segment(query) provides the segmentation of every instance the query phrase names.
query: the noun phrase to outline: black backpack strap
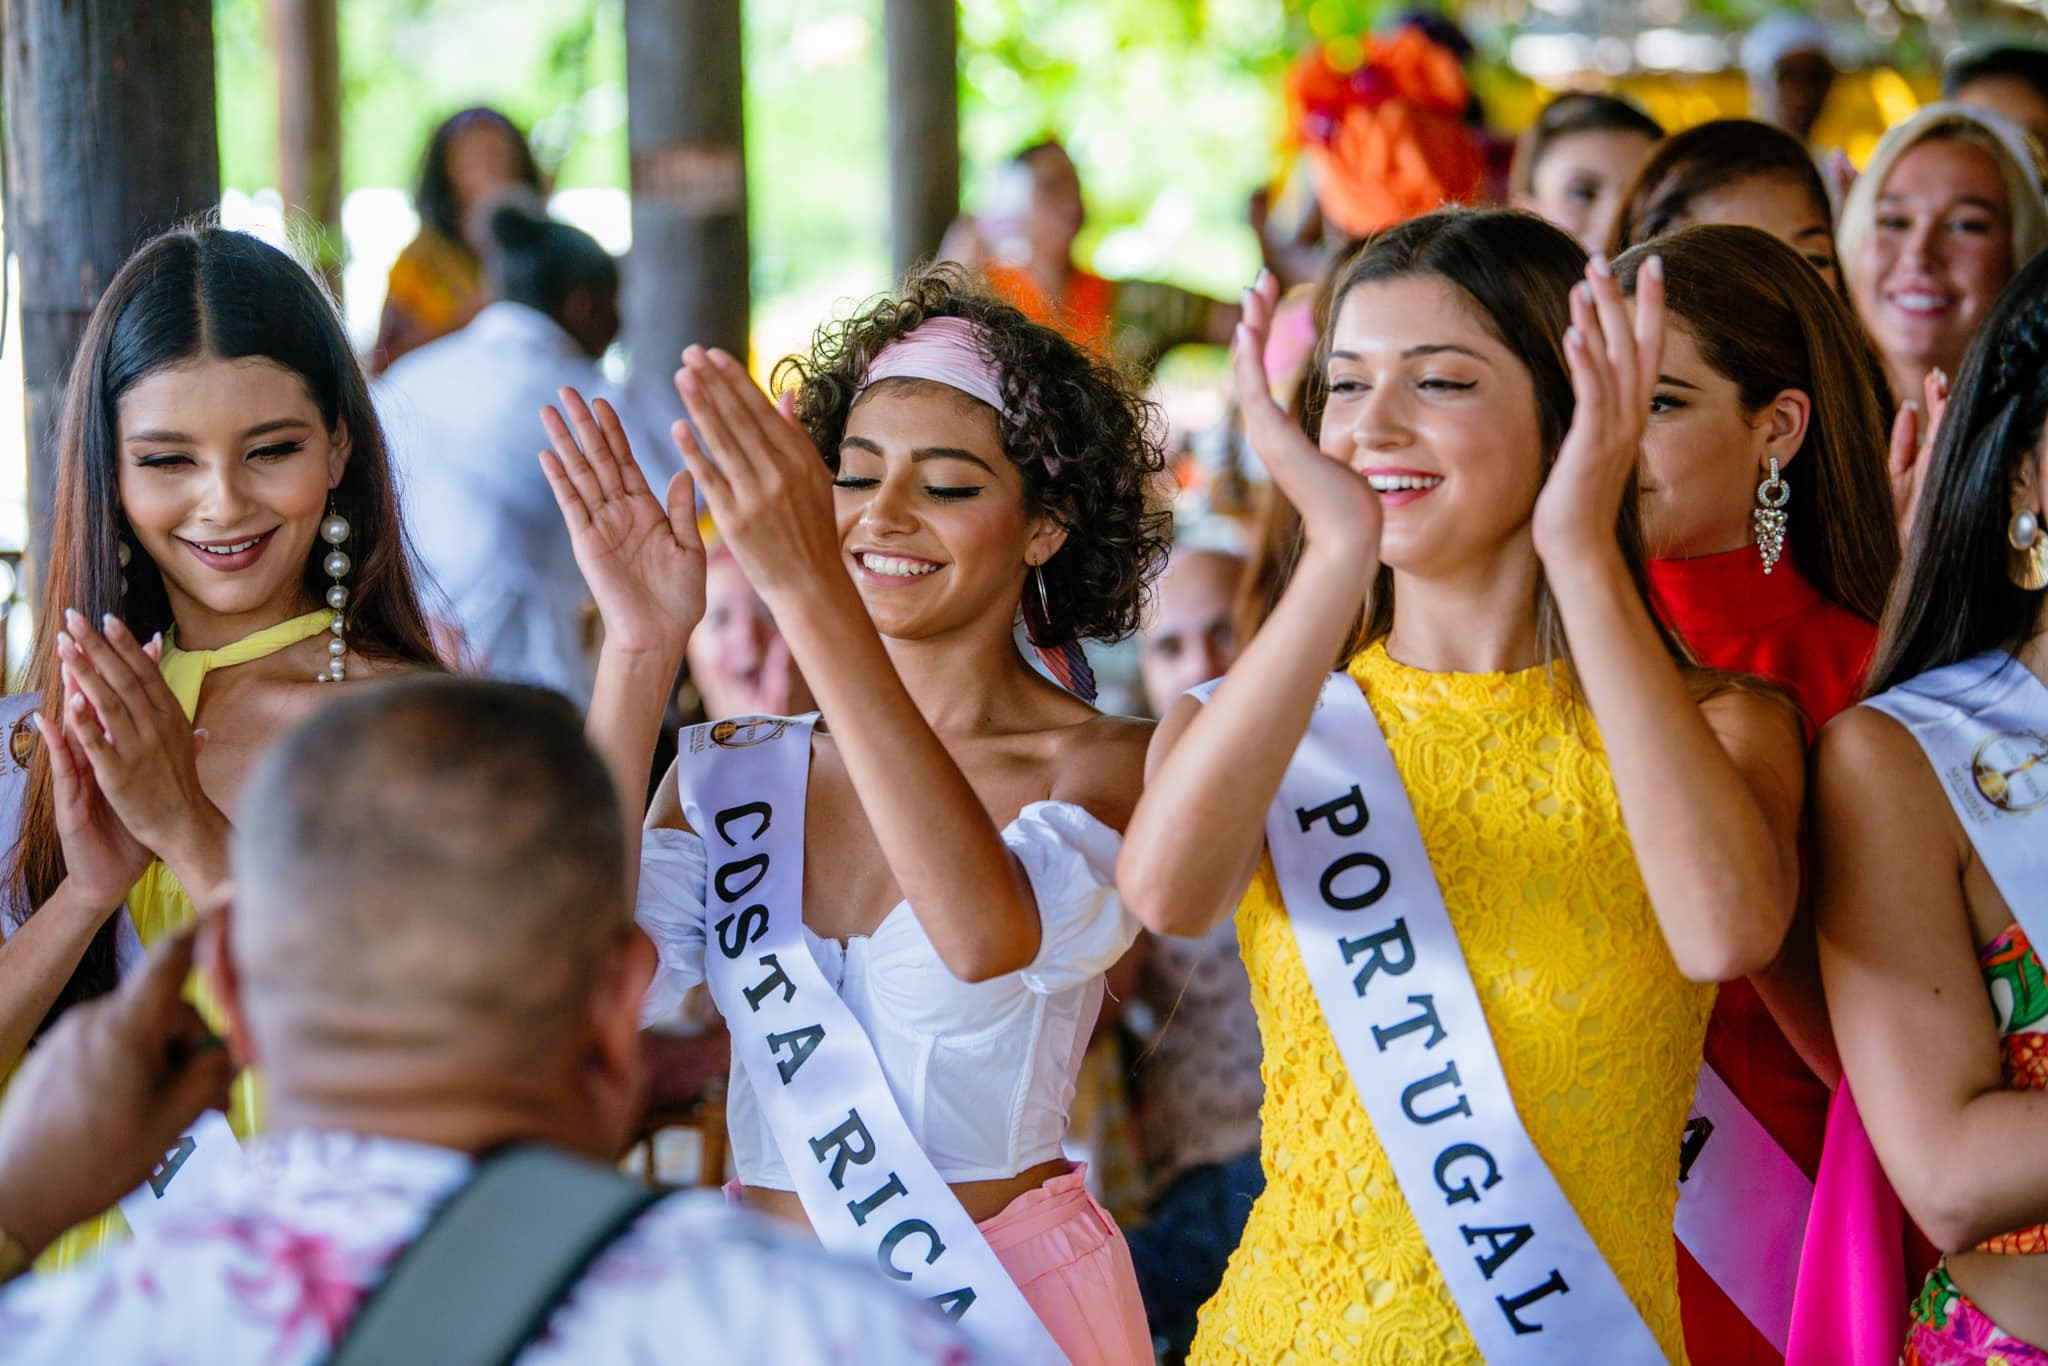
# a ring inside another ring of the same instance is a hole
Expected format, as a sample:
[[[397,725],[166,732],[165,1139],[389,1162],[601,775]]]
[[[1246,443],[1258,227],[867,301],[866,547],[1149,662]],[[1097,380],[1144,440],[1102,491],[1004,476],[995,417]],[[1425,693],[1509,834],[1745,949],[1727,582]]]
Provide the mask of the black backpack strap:
[[[543,1146],[523,1145],[502,1151],[482,1161],[469,1181],[444,1204],[359,1307],[330,1359],[330,1366],[490,1366],[511,1362],[536,1334],[592,1261],[662,1194],[629,1177]]]

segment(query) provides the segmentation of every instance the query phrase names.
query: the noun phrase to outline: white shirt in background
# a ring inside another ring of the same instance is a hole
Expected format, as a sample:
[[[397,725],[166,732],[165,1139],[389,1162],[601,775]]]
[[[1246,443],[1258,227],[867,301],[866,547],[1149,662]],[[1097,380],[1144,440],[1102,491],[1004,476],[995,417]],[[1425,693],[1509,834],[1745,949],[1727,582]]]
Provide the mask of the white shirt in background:
[[[562,386],[574,386],[588,399],[606,395],[618,408],[640,466],[658,497],[680,462],[669,442],[646,433],[608,386],[598,366],[565,330],[542,312],[521,304],[497,301],[463,328],[399,358],[372,389],[390,446],[402,516],[422,578],[427,611],[461,631],[467,668],[482,675],[554,688],[582,707],[589,702],[594,663],[586,637],[587,590],[574,562],[570,540],[536,456],[548,444],[538,414]]]

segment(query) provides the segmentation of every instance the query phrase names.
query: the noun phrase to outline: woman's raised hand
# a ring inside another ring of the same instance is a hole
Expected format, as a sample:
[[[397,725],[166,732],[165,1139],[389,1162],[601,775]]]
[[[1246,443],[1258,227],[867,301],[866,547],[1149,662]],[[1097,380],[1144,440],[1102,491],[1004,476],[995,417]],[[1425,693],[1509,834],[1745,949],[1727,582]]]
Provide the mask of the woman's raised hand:
[[[560,389],[561,411],[548,407],[540,413],[552,447],[538,458],[570,532],[574,556],[597,604],[605,626],[605,647],[633,654],[679,656],[704,612],[705,554],[697,524],[691,475],[678,472],[666,490],[666,505],[653,494],[635,460],[616,412],[602,398],[588,406],[576,389]]]
[[[685,351],[674,381],[692,421],[673,425],[675,442],[698,479],[717,528],[756,591],[772,605],[776,593],[847,580],[833,508],[831,472],[810,437],[793,419],[787,395],[780,410],[754,383],[738,360],[723,350],[692,346]]]
[[[1625,298],[1606,258],[1595,256],[1570,298],[1571,325],[1564,336],[1564,351],[1574,393],[1573,420],[1535,506],[1532,528],[1536,550],[1553,576],[1561,565],[1582,555],[1602,559],[1616,553],[1615,527],[1622,501],[1637,463],[1660,371],[1664,326],[1664,280],[1661,259],[1652,256],[1638,274],[1633,305]]]
[[[196,764],[200,741],[162,676],[155,656],[116,617],[106,617],[99,631],[80,613],[69,611],[57,641],[62,692],[63,735],[59,737],[44,729],[58,783],[58,819],[68,858],[74,838],[83,841],[72,875],[80,873],[88,848],[105,861],[96,895],[103,895],[120,881],[114,904],[147,864],[149,852],[165,859],[196,888],[196,871],[215,862],[217,837],[227,822],[200,785]]]
[[[1924,376],[1922,400],[1908,400],[1900,404],[1892,427],[1887,466],[1893,494],[1895,519],[1902,547],[1909,536],[1949,393],[1949,380],[1942,368],[1934,367]]]
[[[1362,476],[1320,451],[1272,396],[1263,361],[1279,293],[1279,283],[1270,271],[1262,271],[1255,284],[1243,293],[1243,317],[1235,332],[1232,360],[1238,402],[1249,443],[1281,493],[1299,511],[1308,545],[1330,551],[1347,551],[1369,562],[1377,559],[1383,515],[1379,497]],[[1369,576],[1360,576],[1361,591]]]

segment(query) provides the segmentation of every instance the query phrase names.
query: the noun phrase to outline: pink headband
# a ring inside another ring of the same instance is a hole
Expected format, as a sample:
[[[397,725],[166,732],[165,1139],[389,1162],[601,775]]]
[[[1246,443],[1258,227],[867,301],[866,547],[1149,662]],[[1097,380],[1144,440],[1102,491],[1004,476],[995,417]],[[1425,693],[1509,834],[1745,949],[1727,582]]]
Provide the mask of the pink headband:
[[[966,319],[948,316],[930,318],[912,331],[883,347],[871,362],[855,393],[855,400],[876,382],[891,378],[916,378],[942,383],[981,401],[1000,412],[1005,412],[999,371],[987,358],[987,337],[982,328]]]
[[[854,394],[855,402],[873,384],[889,378],[914,378],[945,384],[980,401],[1013,420],[1003,400],[1000,371],[987,357],[987,334],[979,325],[961,317],[945,316],[930,318],[904,336],[883,347],[870,364]],[[1060,461],[1048,455],[1044,460],[1048,473],[1057,478]]]

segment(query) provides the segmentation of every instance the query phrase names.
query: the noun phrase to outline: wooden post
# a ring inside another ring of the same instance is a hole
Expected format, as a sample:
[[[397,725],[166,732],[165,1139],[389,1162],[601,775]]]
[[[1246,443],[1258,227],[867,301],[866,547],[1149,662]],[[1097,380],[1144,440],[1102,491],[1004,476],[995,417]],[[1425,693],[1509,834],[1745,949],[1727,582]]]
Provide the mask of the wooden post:
[[[5,0],[0,15],[5,47],[7,243],[18,259],[28,444],[32,549],[47,544],[54,491],[53,423],[69,366],[90,311],[113,274],[141,241],[182,219],[217,206],[220,191],[211,0]]]
[[[288,212],[296,211],[293,230],[312,235],[306,244],[331,290],[340,298],[344,254],[341,224],[342,154],[340,58],[336,0],[271,0],[269,11],[272,43],[279,85],[279,168],[281,197]]]
[[[959,209],[960,181],[958,113],[956,0],[884,0],[892,257],[898,276],[934,254]]]
[[[625,265],[624,334],[635,400],[648,418],[682,415],[671,381],[683,348],[692,343],[715,345],[748,359],[750,310],[740,0],[625,0],[633,245]]]

